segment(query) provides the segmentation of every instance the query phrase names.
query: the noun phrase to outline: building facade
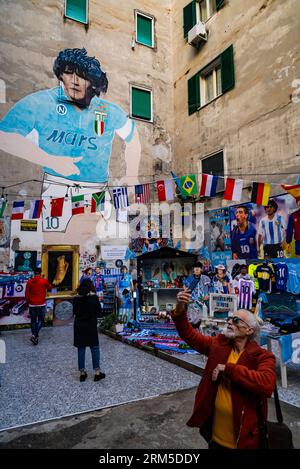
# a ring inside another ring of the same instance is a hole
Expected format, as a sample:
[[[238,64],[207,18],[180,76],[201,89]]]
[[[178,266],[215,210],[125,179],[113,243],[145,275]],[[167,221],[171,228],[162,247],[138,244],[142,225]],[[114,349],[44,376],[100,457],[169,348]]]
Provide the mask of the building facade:
[[[44,194],[48,211],[43,221],[38,219],[37,233],[21,231],[19,219],[6,224],[0,248],[2,270],[12,265],[15,250],[37,250],[40,257],[42,244],[75,244],[80,246],[80,252],[98,256],[100,244],[127,244],[126,233],[120,243],[120,231],[114,231],[110,221],[104,223],[100,214],[91,213],[88,206],[84,216],[71,217],[71,205],[63,220],[53,220],[50,213],[51,197],[61,197],[101,191],[105,182],[109,187],[151,182],[169,176],[172,169],[179,175],[190,173],[205,173],[244,179],[243,201],[249,200],[249,187],[253,181],[267,181],[272,184],[272,194],[280,193],[280,183],[295,183],[295,175],[300,173],[299,124],[300,95],[299,36],[300,15],[297,0],[254,0],[243,2],[238,0],[166,1],[129,0],[126,4],[111,0],[103,2],[89,0],[17,1],[12,5],[1,0],[1,79],[0,136],[1,186],[11,205],[13,200],[25,200],[25,210],[29,208],[29,202]],[[88,123],[75,114],[72,119],[66,103],[52,108],[44,95],[25,103],[21,111],[7,116],[21,100],[36,93],[58,87],[62,83],[53,71],[53,65],[61,50],[85,47],[88,57],[97,57],[108,80],[108,88],[98,111],[93,109],[93,134],[84,135]],[[41,141],[43,132],[55,116],[55,125],[44,135],[51,155],[75,159],[49,171],[56,181],[44,181],[49,165],[34,161],[32,147],[24,146],[24,139],[44,151]],[[225,181],[220,178],[218,197],[205,201],[207,209],[229,205],[221,199]],[[82,159],[90,156],[101,163],[83,165]],[[152,200],[157,200],[154,183],[151,187]],[[71,117],[60,128],[59,119]],[[104,149],[98,159],[96,149],[100,146]],[[59,144],[64,152],[59,154]]]
[[[246,188],[254,181],[295,184],[295,174],[299,174],[300,167],[299,134],[299,32],[300,14],[297,1],[269,1],[253,0],[244,2],[225,0],[204,0],[189,3],[184,0],[173,3],[173,52],[175,120],[174,145],[174,160],[179,173],[189,171],[199,173],[203,172],[242,178]],[[205,26],[206,36],[199,34],[195,41],[196,32],[188,37],[188,31],[201,19]],[[207,201],[207,208],[221,206],[221,197]],[[280,194],[280,186],[273,185],[271,194]],[[249,199],[249,192],[245,188],[243,201]],[[191,46],[189,40],[195,43]]]

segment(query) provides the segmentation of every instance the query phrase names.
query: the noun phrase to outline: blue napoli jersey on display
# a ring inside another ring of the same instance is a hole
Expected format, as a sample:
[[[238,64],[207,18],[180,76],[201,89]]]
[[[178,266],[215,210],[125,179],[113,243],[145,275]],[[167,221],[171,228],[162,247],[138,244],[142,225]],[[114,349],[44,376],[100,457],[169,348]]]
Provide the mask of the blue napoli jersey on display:
[[[300,263],[298,264],[290,263],[292,264],[288,264],[288,276],[287,287],[287,291],[294,294],[300,294]]]
[[[121,276],[118,282],[119,288],[123,289],[128,288],[126,289],[130,289],[131,285],[132,279],[131,275],[128,273],[124,274],[126,275],[121,275]]]
[[[67,177],[75,181],[94,182],[106,182],[108,178],[109,162],[115,131],[122,129],[122,138],[126,141],[130,141],[133,135],[134,123],[119,106],[97,97],[93,98],[88,108],[79,109],[69,101],[67,97],[62,94],[61,87],[40,91],[29,95],[18,101],[0,122],[0,130],[11,133],[17,133],[29,139],[48,154],[58,156],[83,157],[76,165],[81,173],[77,175],[73,174]],[[95,128],[96,113],[105,110],[104,129],[101,135],[97,134]],[[58,176],[62,175],[45,166],[44,171],[49,174]]]

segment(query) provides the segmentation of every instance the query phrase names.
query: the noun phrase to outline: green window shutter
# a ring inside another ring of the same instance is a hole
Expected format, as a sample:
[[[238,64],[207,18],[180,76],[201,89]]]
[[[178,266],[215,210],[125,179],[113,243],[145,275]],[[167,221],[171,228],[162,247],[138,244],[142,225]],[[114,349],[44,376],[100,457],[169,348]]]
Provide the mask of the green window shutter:
[[[149,91],[136,88],[132,87],[132,116],[135,117],[147,120],[151,120],[151,92]]]
[[[65,14],[66,17],[73,19],[79,22],[87,24],[88,23],[87,12],[87,1],[89,0],[64,0],[66,1]]]
[[[223,6],[224,2],[224,0],[216,0],[216,7],[217,11]]]
[[[183,8],[183,21],[184,37],[187,39],[189,30],[196,24],[196,4],[195,0],[192,1],[192,2],[187,5]]]
[[[151,48],[153,44],[152,33],[152,19],[146,17],[141,15],[137,14],[137,41],[141,43],[150,46]]]
[[[232,47],[232,44],[229,48],[224,51],[221,55],[221,71],[222,89],[222,93],[224,93],[234,88],[235,83],[234,70],[233,45]]]
[[[199,73],[198,73],[192,77],[188,80],[188,111],[189,115],[190,115],[197,111],[200,107],[200,82]]]

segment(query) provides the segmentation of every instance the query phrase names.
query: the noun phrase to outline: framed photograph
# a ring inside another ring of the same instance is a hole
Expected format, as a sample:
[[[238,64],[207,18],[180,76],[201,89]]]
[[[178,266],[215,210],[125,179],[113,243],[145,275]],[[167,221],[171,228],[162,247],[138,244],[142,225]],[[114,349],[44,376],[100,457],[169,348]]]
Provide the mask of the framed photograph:
[[[78,285],[79,273],[79,245],[42,245],[42,271],[45,276],[53,287],[52,293],[51,294],[61,295],[72,294]],[[55,294],[53,290],[57,292]]]
[[[17,272],[25,272],[32,271],[36,268],[37,258],[37,251],[21,251],[17,250],[15,252],[14,271]]]

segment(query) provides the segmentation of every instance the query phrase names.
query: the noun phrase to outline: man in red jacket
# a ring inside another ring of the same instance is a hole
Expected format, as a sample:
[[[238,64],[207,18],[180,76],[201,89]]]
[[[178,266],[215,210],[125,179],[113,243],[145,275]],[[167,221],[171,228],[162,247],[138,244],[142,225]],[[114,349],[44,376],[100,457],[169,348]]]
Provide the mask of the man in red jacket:
[[[29,306],[29,311],[31,319],[31,326],[32,336],[30,339],[33,344],[36,345],[38,344],[38,338],[39,332],[43,324],[46,310],[46,296],[47,290],[51,290],[52,288],[51,284],[45,279],[41,277],[41,272],[42,272],[40,268],[36,268],[34,272],[35,276],[27,282],[25,293],[26,300]]]
[[[191,326],[188,321],[186,315],[187,304],[191,301],[190,293],[186,288],[177,295],[177,304],[172,316],[180,336],[194,349],[208,357],[206,366],[196,394],[193,413],[186,425],[193,427],[199,427],[200,433],[206,440],[210,449],[258,449],[260,445],[259,425],[257,413],[257,407],[262,405],[264,416],[267,417],[267,398],[271,396],[276,384],[275,357],[272,353],[260,347],[257,343],[260,327],[258,320],[252,313],[246,310],[238,310],[233,317],[229,317],[227,326],[224,332],[214,337],[205,336]]]

